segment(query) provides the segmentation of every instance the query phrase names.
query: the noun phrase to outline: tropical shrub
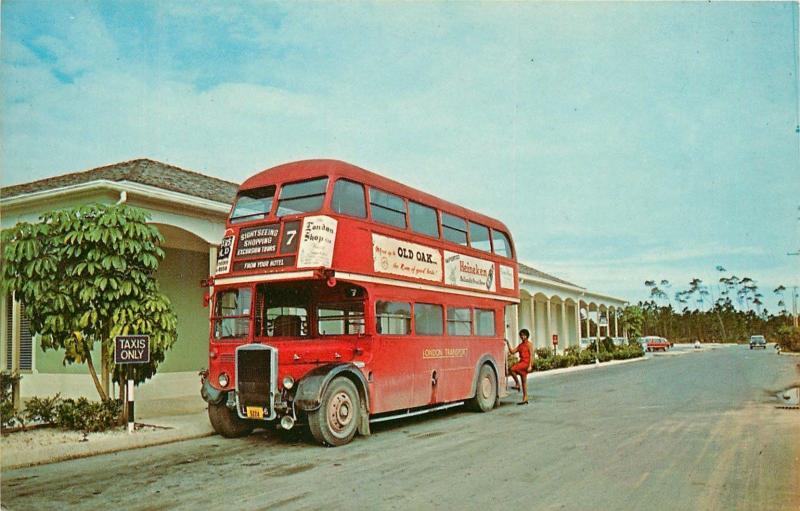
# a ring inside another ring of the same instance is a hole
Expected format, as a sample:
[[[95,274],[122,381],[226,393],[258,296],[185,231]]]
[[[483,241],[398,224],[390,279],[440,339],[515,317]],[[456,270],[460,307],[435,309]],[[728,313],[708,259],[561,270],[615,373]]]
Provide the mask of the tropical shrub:
[[[76,400],[72,399],[65,399],[58,405],[56,413],[56,425],[62,429],[81,431],[85,433],[103,431],[117,425],[122,406],[119,400],[90,401],[82,397]]]
[[[57,417],[58,407],[61,400],[59,393],[54,396],[49,398],[40,398],[35,396],[26,401],[24,414],[26,419],[32,422],[48,424],[54,423]]]

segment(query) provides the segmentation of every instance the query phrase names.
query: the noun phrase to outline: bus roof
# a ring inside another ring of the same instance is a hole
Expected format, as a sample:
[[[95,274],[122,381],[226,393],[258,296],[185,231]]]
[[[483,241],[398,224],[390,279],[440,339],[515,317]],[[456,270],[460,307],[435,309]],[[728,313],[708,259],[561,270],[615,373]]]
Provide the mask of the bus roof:
[[[325,175],[335,178],[343,177],[355,181],[416,201],[454,215],[461,216],[496,229],[501,230],[510,235],[506,226],[500,221],[408,186],[370,171],[340,160],[328,159],[312,159],[287,163],[267,169],[249,178],[241,184],[240,190],[247,190],[262,187],[268,185],[296,181]]]

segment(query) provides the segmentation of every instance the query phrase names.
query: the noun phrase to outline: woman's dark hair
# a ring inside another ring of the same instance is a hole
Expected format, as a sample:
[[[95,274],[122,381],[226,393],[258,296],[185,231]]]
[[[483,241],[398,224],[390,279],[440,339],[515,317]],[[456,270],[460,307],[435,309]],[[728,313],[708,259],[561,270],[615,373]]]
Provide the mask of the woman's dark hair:
[[[519,334],[522,336],[524,336],[529,339],[530,337],[530,333],[528,329],[524,329],[524,328],[520,330]]]

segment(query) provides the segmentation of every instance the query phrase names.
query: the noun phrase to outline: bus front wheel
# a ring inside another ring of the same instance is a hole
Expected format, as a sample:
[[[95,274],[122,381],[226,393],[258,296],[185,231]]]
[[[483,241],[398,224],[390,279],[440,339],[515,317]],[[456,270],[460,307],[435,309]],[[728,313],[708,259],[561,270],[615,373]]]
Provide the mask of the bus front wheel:
[[[480,367],[476,388],[476,392],[470,403],[470,407],[475,411],[484,412],[490,411],[495,405],[497,398],[497,380],[494,371],[489,364],[485,364]]]
[[[315,440],[324,445],[339,446],[346,444],[351,441],[356,432],[361,412],[359,394],[354,384],[348,379],[341,376],[332,380],[324,392],[318,409],[308,413],[308,422],[310,431]]]
[[[217,433],[227,438],[235,438],[245,436],[251,433],[254,427],[251,423],[238,417],[235,412],[229,408],[223,403],[218,404],[208,403],[208,415],[213,428]]]

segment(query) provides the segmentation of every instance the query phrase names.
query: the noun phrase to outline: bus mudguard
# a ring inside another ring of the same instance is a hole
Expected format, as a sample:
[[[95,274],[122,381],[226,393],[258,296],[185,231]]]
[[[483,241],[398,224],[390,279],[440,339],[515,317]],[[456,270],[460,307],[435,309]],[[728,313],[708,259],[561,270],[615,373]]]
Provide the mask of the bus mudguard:
[[[487,362],[493,369],[497,378],[498,390],[499,388],[499,379],[501,378],[501,374],[505,374],[499,371],[497,364],[493,357],[489,354],[485,354],[484,356],[480,358],[476,365],[475,370],[473,377],[472,388],[472,395],[474,396],[477,391],[477,386],[480,369]]]
[[[209,403],[213,404],[217,404],[221,403],[226,396],[226,392],[218,390],[209,383],[207,379],[204,379],[203,384],[201,388],[201,395],[204,400]]]
[[[362,411],[359,423],[359,433],[366,436],[370,434],[369,423],[369,398],[367,382],[362,372],[354,364],[347,363],[343,364],[328,364],[315,368],[305,375],[298,383],[294,396],[294,404],[297,410],[310,411],[318,409],[321,404],[322,395],[330,381],[339,376],[343,376],[353,380],[359,392],[362,403]]]

